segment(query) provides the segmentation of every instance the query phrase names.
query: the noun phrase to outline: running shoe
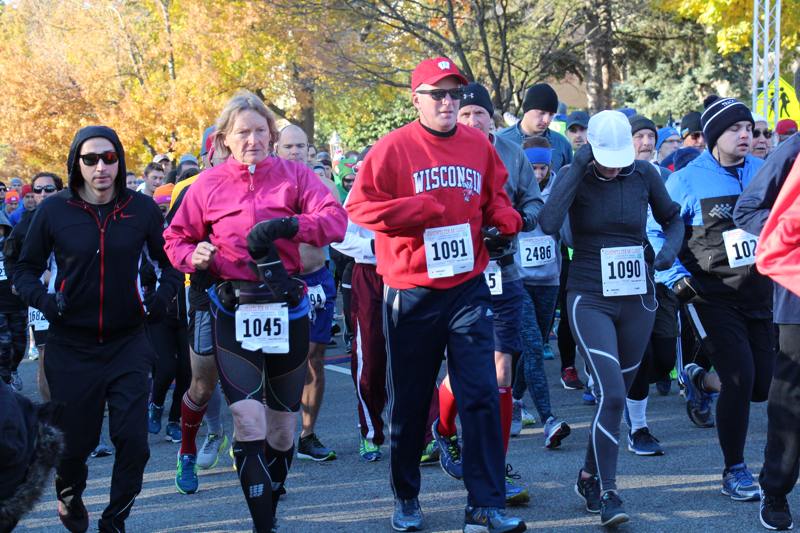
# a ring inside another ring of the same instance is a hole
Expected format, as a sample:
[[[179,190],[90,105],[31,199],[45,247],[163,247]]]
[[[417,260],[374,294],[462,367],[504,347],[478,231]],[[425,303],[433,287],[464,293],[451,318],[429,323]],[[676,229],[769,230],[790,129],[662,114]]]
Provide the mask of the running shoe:
[[[371,441],[362,437],[360,439],[359,454],[362,460],[369,462],[374,462],[380,460],[382,456],[379,445],[376,445]]]
[[[475,507],[467,505],[465,509],[465,517],[463,531],[465,533],[509,533],[522,532],[526,530],[526,523],[519,518],[506,516],[504,509],[492,507]]]
[[[672,379],[666,378],[667,379],[660,380],[656,382],[656,388],[658,392],[661,396],[666,396],[670,394],[672,385]]]
[[[228,445],[228,439],[226,435],[220,435],[213,433],[208,433],[197,455],[197,467],[204,470],[214,468],[218,463],[220,455],[224,453],[225,449]]]
[[[28,351],[27,356],[28,360],[33,361],[35,361],[39,359],[40,355],[38,348],[35,344],[31,344],[31,345]]]
[[[176,443],[181,443],[181,428],[179,423],[170,421],[167,425],[165,431],[165,440],[169,442]]]
[[[600,499],[600,503],[601,525],[605,527],[614,527],[625,522],[629,521],[629,515],[625,512],[622,501],[616,491],[609,490],[603,493]]]
[[[506,505],[520,505],[529,502],[530,498],[527,488],[523,485],[518,483],[521,477],[518,473],[514,472],[511,464],[506,464],[505,483],[505,489]]]
[[[151,402],[148,409],[148,432],[152,434],[156,434],[160,433],[162,425],[163,406],[158,406]]]
[[[392,517],[392,528],[396,531],[420,531],[423,527],[423,514],[421,510],[418,498],[407,499],[405,500],[396,498],[394,504],[394,511]]]
[[[21,377],[18,371],[11,371],[11,379],[10,384],[12,388],[17,392],[22,392],[24,385]]]
[[[663,450],[658,441],[649,431],[647,427],[638,429],[634,432],[628,434],[628,451],[640,456],[659,456],[664,454]]]
[[[762,525],[769,530],[789,530],[793,529],[793,519],[785,496],[772,496],[762,493],[761,497],[759,518]]]
[[[85,506],[80,496],[75,496],[70,499],[69,506],[64,501],[58,500],[57,514],[63,526],[69,531],[75,533],[82,533],[87,531],[89,527],[89,516]]]
[[[600,513],[601,509],[600,500],[600,483],[597,474],[584,480],[581,476],[582,471],[579,471],[578,478],[574,487],[575,493],[581,497],[584,501],[586,510],[591,513]]]
[[[760,495],[760,488],[755,482],[752,474],[744,463],[725,469],[723,473],[723,480],[721,493],[736,501],[755,501],[759,499]]]
[[[563,421],[551,415],[544,424],[545,447],[549,449],[554,449],[559,447],[562,440],[570,434],[571,430],[569,426]]]
[[[337,458],[335,451],[328,448],[323,445],[314,432],[304,437],[300,437],[297,449],[297,458],[311,460],[318,462],[334,460]]]
[[[463,476],[463,470],[461,458],[461,450],[457,434],[450,436],[443,436],[439,434],[438,429],[439,418],[432,423],[432,434],[438,445],[440,453],[439,459],[441,467],[446,474],[457,480],[461,480]]]
[[[584,405],[597,405],[597,400],[594,395],[590,388],[588,386],[583,390],[582,400]]]
[[[713,415],[711,409],[711,395],[698,387],[698,383],[702,383],[706,370],[694,363],[689,363],[684,368],[684,381],[687,403],[686,407],[688,416],[692,423],[701,428],[709,428],[714,427]]]
[[[523,425],[522,418],[523,401],[521,400],[514,399],[512,403],[512,413],[510,431],[510,436],[517,436],[521,433]]]
[[[543,345],[543,360],[551,360],[555,359],[555,355],[553,350],[549,343],[550,342],[548,342]]]
[[[522,424],[523,428],[528,427],[534,426],[536,424],[536,420],[535,416],[528,411],[523,405],[521,412]]]
[[[107,443],[103,434],[101,434],[98,445],[96,447],[90,454],[91,458],[100,458],[109,456],[113,455],[113,448]]]
[[[434,439],[427,444],[421,456],[420,462],[420,466],[426,466],[438,464],[440,455],[438,444],[436,440]]]
[[[195,493],[198,489],[199,483],[197,473],[196,456],[193,454],[178,454],[177,469],[175,479],[175,484],[179,493],[186,495]]]
[[[575,367],[567,367],[561,371],[561,382],[564,388],[568,390],[580,390],[584,388],[584,385],[580,379],[576,370]]]

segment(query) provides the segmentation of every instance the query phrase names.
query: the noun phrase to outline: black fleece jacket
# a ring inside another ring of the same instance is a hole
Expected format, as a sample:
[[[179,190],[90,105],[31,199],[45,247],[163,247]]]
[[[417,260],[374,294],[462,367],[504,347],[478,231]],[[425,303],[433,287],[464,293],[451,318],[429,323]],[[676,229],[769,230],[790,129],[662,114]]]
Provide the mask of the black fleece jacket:
[[[68,158],[69,187],[43,201],[36,210],[14,271],[14,285],[23,301],[43,312],[50,322],[50,335],[70,339],[81,338],[99,343],[130,334],[142,327],[147,313],[136,287],[140,258],[145,251],[159,266],[159,288],[150,304],[164,306],[176,296],[182,277],[171,265],[163,249],[162,224],[163,218],[153,199],[139,193],[128,191],[125,186],[125,169],[123,148],[115,132],[104,126],[90,126],[80,130],[73,141]],[[109,204],[98,206],[84,201],[78,193],[83,184],[77,156],[84,141],[96,137],[106,138],[113,144],[119,156],[114,198]],[[50,252],[54,252],[57,266],[56,295],[48,294],[39,278],[45,269]]]

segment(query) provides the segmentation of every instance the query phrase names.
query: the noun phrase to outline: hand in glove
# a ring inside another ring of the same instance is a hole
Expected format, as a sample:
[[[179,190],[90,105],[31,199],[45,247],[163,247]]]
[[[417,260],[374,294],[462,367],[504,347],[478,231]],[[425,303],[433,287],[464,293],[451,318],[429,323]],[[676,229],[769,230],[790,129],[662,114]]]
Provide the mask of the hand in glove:
[[[685,276],[679,280],[673,285],[672,290],[682,304],[689,301],[699,294],[693,285],[694,283],[690,276]]]
[[[574,164],[584,167],[588,165],[594,158],[592,149],[591,145],[587,142],[576,151],[574,155],[573,160]]]
[[[483,228],[482,231],[485,245],[491,257],[495,257],[504,253],[512,239],[501,234],[497,228],[493,227]]]
[[[248,250],[252,258],[259,258],[264,256],[268,250],[269,246],[277,239],[290,239],[296,235],[299,229],[299,223],[297,217],[284,217],[264,221],[257,223],[250,231],[247,236]]]
[[[54,322],[60,320],[66,307],[66,303],[65,298],[62,292],[58,292],[54,294],[47,293],[40,299],[40,303],[35,307],[43,313],[48,322]]]
[[[525,232],[529,232],[535,229],[536,225],[536,219],[527,214],[523,210],[515,209],[520,216],[522,220],[523,225],[522,226],[521,231]]]

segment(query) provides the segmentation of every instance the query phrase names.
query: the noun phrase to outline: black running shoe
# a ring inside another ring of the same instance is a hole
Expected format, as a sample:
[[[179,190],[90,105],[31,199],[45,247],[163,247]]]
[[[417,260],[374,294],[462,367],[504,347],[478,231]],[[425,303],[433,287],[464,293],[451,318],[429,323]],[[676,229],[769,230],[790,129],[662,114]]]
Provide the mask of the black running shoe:
[[[629,521],[629,517],[624,509],[622,501],[616,492],[610,490],[603,493],[600,500],[601,514],[601,525],[607,527],[614,527],[625,522]]]
[[[588,512],[593,513],[600,513],[601,509],[600,500],[600,486],[599,479],[596,475],[586,479],[582,479],[581,474],[581,470],[574,488],[575,492],[585,501],[585,507]]]
[[[767,530],[776,530],[780,531],[793,529],[793,519],[785,496],[771,496],[762,492],[761,496],[760,511],[760,522]]]

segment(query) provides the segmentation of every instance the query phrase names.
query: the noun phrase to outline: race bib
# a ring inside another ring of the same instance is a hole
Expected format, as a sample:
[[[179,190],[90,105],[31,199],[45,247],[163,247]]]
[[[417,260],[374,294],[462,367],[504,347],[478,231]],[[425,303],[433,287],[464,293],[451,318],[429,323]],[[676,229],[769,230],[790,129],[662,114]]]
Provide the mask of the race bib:
[[[49,323],[42,312],[35,308],[29,306],[28,313],[28,324],[32,326],[35,331],[43,331],[49,329]]]
[[[309,301],[312,307],[318,309],[324,308],[326,301],[326,296],[323,287],[320,285],[317,285],[308,287],[308,295]]]
[[[4,260],[0,259],[0,281],[4,281],[8,279],[7,277]]]
[[[285,304],[275,303],[273,304],[246,304],[240,305],[235,314],[235,337],[244,349],[251,351],[260,350],[265,353],[274,354],[284,354],[289,353],[289,323],[288,308]]]
[[[601,270],[603,295],[607,297],[646,294],[647,291],[646,266],[644,259],[644,250],[642,246],[626,246],[626,247],[601,248]]]
[[[735,268],[754,264],[756,260],[755,254],[758,241],[758,237],[740,229],[733,229],[722,233],[729,266]]]
[[[484,274],[488,288],[489,287],[491,295],[502,295],[503,291],[502,286],[502,271],[496,261],[490,261],[485,269]]]
[[[461,273],[473,271],[474,263],[474,254],[470,227],[468,223],[436,228],[426,229],[423,236],[425,249],[428,275],[431,279],[450,277]]]
[[[556,258],[555,240],[549,236],[539,236],[535,237],[525,237],[519,239],[519,243],[521,262],[521,267],[535,267],[540,266],[554,262]]]

